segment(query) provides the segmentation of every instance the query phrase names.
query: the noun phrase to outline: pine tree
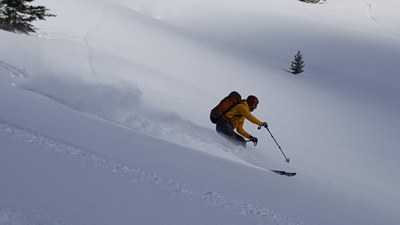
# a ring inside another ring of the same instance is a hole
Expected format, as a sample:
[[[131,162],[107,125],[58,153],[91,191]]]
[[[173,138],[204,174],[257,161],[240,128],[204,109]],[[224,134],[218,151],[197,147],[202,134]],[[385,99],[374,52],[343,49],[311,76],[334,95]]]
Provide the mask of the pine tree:
[[[8,31],[17,33],[18,32],[27,34],[35,32],[35,27],[30,23],[37,20],[45,20],[45,17],[51,17],[56,15],[48,13],[48,9],[43,6],[34,6],[26,4],[35,1],[33,0],[0,0],[0,29]]]
[[[303,59],[303,57],[300,51],[298,51],[296,55],[294,57],[294,61],[291,61],[291,68],[290,68],[293,74],[297,74],[296,75],[301,73],[304,72],[303,68],[305,67]]]

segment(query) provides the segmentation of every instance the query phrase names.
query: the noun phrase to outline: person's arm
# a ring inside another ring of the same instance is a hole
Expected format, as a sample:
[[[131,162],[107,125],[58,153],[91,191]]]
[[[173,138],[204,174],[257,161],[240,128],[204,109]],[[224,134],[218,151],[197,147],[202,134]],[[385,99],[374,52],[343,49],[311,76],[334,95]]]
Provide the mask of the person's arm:
[[[244,121],[245,120],[241,120],[238,122],[237,131],[240,134],[244,137],[248,139],[250,139],[251,135],[245,131],[243,127]]]
[[[243,110],[242,115],[248,120],[254,124],[259,125],[257,126],[262,126],[263,122],[261,121],[251,114],[249,110]]]

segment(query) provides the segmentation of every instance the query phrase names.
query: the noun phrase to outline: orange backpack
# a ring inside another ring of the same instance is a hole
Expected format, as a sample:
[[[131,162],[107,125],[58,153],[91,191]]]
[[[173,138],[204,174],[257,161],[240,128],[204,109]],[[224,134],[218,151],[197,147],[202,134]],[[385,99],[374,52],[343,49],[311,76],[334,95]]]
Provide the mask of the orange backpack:
[[[238,92],[234,91],[232,91],[228,96],[221,100],[221,102],[211,110],[210,115],[210,119],[212,123],[216,124],[219,119],[227,112],[231,109],[241,101],[241,96]]]

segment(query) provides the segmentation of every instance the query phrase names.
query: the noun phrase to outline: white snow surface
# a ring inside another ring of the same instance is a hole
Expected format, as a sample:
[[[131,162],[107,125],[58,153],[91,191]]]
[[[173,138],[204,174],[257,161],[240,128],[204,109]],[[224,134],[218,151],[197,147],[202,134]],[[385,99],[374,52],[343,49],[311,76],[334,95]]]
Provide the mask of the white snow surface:
[[[292,0],[38,0],[32,4],[47,6],[57,17],[34,23],[38,33],[30,36],[0,31],[0,225],[215,225],[256,224],[279,225],[396,225],[400,223],[400,175],[400,119],[400,4],[398,0],[328,0],[318,4],[308,4]],[[269,123],[270,130],[290,160],[288,164],[267,131],[247,122],[245,128],[259,139],[259,144],[242,149],[231,145],[216,133],[214,125],[209,121],[209,110],[234,89],[244,96],[255,95],[261,100],[253,115]],[[287,71],[298,49],[302,52],[305,62],[305,72],[296,77]],[[293,178],[273,174],[269,169],[279,169],[298,173]]]

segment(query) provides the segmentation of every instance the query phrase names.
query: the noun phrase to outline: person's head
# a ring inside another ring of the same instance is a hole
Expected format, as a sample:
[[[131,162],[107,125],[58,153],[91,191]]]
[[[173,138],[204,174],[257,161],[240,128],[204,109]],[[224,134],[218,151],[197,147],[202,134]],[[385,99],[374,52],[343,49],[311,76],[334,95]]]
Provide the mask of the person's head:
[[[250,111],[254,111],[254,109],[256,109],[259,102],[257,97],[252,95],[251,95],[247,97],[246,101],[249,107],[250,107]]]

